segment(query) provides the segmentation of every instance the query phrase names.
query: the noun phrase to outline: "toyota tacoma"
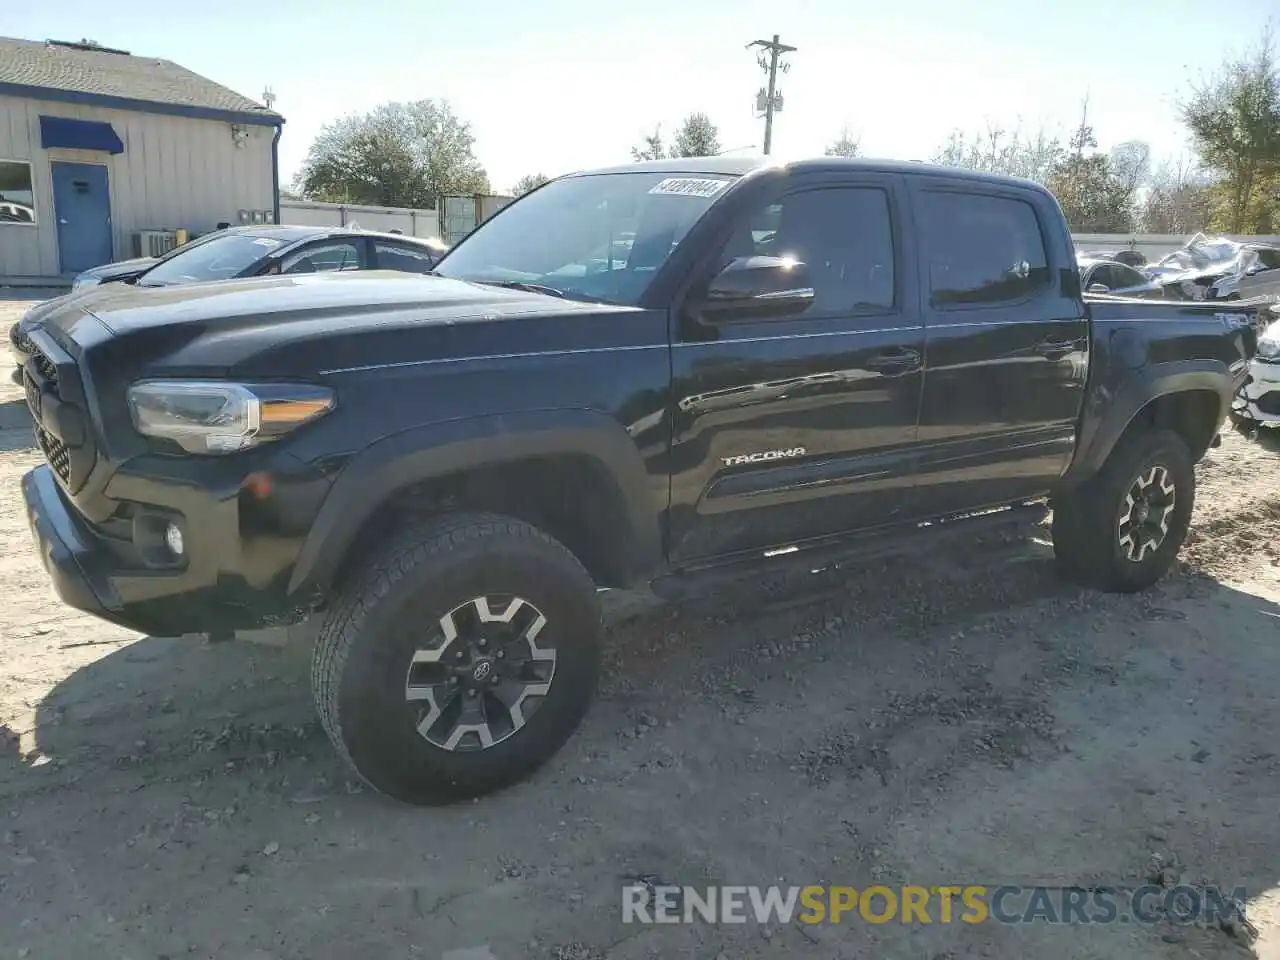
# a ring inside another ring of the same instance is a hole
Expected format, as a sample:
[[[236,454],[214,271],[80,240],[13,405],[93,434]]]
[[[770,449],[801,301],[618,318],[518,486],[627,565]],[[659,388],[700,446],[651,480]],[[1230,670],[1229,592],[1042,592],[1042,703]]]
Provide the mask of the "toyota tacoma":
[[[380,272],[270,277],[139,292],[125,287],[61,305],[32,326],[22,376],[45,463],[22,478],[30,526],[57,591],[68,604],[134,630],[159,635],[216,634],[321,617],[311,674],[318,713],[336,749],[371,786],[412,804],[475,797],[522,779],[568,740],[588,707],[596,681],[601,633],[600,590],[743,576],[770,564],[919,541],[1025,509],[1050,510],[1058,568],[1071,579],[1111,591],[1139,591],[1170,570],[1192,517],[1196,463],[1212,445],[1256,346],[1249,320],[1210,305],[1084,296],[1067,222],[1051,193],[1030,182],[918,164],[829,158],[784,164],[724,157],[643,162],[562,177],[524,196],[482,224],[423,277]]]

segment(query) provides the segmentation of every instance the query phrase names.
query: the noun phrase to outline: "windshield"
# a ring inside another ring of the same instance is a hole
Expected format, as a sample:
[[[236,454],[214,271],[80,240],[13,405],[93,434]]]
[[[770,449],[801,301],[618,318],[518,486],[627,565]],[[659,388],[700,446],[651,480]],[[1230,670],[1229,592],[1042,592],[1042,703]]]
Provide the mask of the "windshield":
[[[143,274],[140,283],[144,286],[165,285],[231,279],[284,243],[280,240],[267,237],[258,237],[242,234],[214,237],[203,243],[194,243],[164,260]]]
[[[570,177],[547,184],[484,224],[441,261],[434,272],[442,276],[477,282],[536,285],[569,298],[635,305],[673,249],[736,177],[637,172]]]

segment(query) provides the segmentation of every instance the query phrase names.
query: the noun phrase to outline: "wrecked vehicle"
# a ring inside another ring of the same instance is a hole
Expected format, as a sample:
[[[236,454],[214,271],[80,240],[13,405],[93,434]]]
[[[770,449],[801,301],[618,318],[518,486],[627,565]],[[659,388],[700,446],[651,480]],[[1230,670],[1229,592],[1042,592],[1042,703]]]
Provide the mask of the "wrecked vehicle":
[[[1167,254],[1155,263],[1144,268],[1145,273],[1164,287],[1167,295],[1190,300],[1227,299],[1231,291],[1222,284],[1229,278],[1238,278],[1257,265],[1260,252],[1276,250],[1267,245],[1234,241],[1226,237],[1197,233],[1180,248]]]
[[[413,804],[473,798],[521,780],[555,754],[583,720],[597,683],[602,643],[601,589],[636,588],[675,598],[747,578],[881,552],[936,549],[941,539],[1028,528],[1053,515],[1052,540],[1061,575],[1097,588],[1128,593],[1150,586],[1170,569],[1187,534],[1196,494],[1195,465],[1213,445],[1254,349],[1254,328],[1215,306],[1084,295],[1067,222],[1054,196],[1034,182],[920,164],[829,158],[784,164],[728,156],[642,162],[564,176],[526,194],[474,229],[427,274],[339,271],[185,285],[150,294],[124,285],[95,299],[65,300],[32,330],[22,376],[44,463],[21,480],[28,518],[42,560],[64,602],[135,631],[162,636],[228,632],[318,617],[311,686],[323,727],[340,755],[374,788]],[[630,231],[624,263],[599,252]]]

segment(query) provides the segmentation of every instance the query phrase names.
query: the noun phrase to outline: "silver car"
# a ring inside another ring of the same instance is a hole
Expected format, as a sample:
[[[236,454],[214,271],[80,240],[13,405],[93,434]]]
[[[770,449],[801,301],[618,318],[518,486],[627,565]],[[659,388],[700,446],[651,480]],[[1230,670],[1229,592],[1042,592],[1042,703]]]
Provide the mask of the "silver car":
[[[1258,245],[1247,247],[1240,259],[1242,271],[1219,279],[1207,292],[1206,299],[1245,300],[1261,297],[1280,300],[1280,248]]]

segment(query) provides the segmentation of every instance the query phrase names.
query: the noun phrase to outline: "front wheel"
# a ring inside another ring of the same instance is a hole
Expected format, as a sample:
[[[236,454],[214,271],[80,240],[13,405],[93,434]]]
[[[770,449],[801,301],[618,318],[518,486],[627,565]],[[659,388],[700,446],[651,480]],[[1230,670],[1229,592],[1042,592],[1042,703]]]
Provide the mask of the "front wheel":
[[[1053,506],[1053,542],[1059,570],[1066,578],[1114,592],[1134,592],[1152,585],[1171,569],[1189,529],[1195,494],[1195,474],[1190,452],[1181,437],[1170,430],[1132,434],[1122,439],[1097,475],[1084,485],[1055,499]]]
[[[324,728],[340,754],[372,787],[410,804],[439,804],[479,796],[519,781],[552,756],[574,731],[590,703],[597,675],[601,621],[594,583],[569,551],[546,534],[516,519],[489,515],[438,517],[404,532],[346,587],[326,618],[316,643],[312,675],[314,697]]]

